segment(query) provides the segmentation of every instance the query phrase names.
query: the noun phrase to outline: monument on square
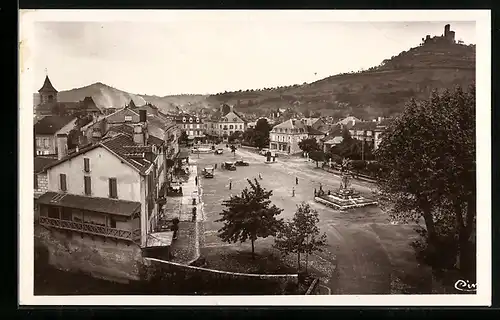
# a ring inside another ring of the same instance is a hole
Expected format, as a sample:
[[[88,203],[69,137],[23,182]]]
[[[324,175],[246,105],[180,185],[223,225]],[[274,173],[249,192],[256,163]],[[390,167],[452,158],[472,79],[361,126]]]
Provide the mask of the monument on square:
[[[351,187],[351,181],[352,177],[350,160],[344,158],[341,165],[341,178],[340,189],[333,191],[329,190],[325,192],[321,185],[319,191],[315,192],[315,201],[340,210],[344,210],[362,207],[372,205],[378,205],[377,201],[363,197],[355,189]]]

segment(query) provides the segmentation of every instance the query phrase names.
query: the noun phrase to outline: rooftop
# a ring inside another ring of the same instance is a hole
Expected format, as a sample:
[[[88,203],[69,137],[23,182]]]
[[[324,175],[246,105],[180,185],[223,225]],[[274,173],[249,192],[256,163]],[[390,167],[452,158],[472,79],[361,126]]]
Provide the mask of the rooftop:
[[[97,212],[102,212],[114,215],[126,216],[130,216],[139,211],[142,203],[137,202],[122,200],[108,198],[90,197],[71,194],[52,192],[47,192],[38,198],[37,203],[62,206],[71,208],[82,209]]]
[[[34,124],[34,131],[35,135],[52,135],[54,134],[72,121],[77,118],[73,116],[67,116],[63,117],[59,116],[46,116]]]
[[[49,75],[47,75],[42,86],[38,91],[39,93],[43,91],[47,92],[48,91],[57,92],[57,91],[53,86],[48,76]]]
[[[53,156],[35,156],[34,159],[34,172],[37,173],[42,172],[46,166],[57,161],[57,157]]]

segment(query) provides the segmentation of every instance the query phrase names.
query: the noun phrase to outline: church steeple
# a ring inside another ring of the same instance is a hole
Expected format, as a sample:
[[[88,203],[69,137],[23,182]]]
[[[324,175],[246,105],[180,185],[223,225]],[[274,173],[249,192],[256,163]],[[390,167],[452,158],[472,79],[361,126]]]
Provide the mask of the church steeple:
[[[57,95],[58,91],[54,88],[47,74],[46,77],[42,87],[38,91],[40,95],[41,102],[42,104],[50,102],[56,102],[57,100]]]

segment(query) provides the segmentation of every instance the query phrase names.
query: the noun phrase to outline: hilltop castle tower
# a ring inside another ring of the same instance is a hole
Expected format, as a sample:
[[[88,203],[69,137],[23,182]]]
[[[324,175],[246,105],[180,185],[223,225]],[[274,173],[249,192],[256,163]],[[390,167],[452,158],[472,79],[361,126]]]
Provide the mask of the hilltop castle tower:
[[[51,102],[57,102],[57,96],[58,92],[53,86],[47,74],[43,86],[38,90],[40,97],[40,103],[43,104]]]
[[[447,43],[450,44],[454,44],[456,43],[455,38],[455,31],[450,30],[450,24],[446,24],[444,27],[444,33],[440,36],[435,36],[431,38],[431,36],[430,35],[426,35],[425,39],[422,39],[424,44],[432,43],[439,44]]]

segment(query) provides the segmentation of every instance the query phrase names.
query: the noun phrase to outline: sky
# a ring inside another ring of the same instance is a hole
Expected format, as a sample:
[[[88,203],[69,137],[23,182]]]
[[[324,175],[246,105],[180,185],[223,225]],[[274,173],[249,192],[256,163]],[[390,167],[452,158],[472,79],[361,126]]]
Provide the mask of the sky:
[[[66,22],[44,21],[35,23],[34,34],[35,39],[33,93],[39,90],[47,73],[57,90],[63,91],[100,82],[131,93],[163,96],[175,94],[207,94],[227,91],[253,89],[298,84],[315,81],[335,74],[363,69],[378,65],[385,59],[418,45],[425,35],[442,35],[445,24],[449,23],[456,34],[456,39],[468,43],[476,43],[475,21],[388,22],[285,21],[259,21],[248,19],[219,21],[212,19],[205,21],[126,21]]]

